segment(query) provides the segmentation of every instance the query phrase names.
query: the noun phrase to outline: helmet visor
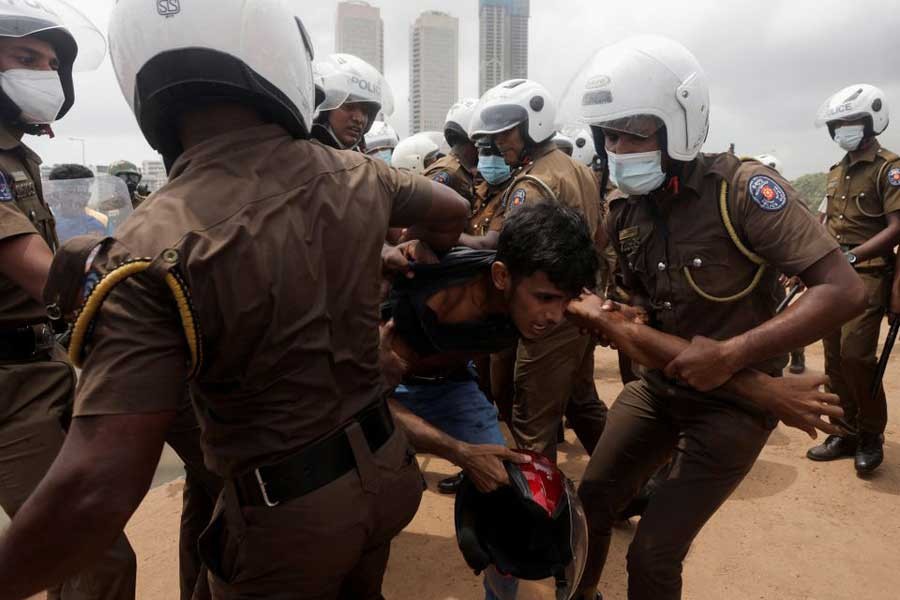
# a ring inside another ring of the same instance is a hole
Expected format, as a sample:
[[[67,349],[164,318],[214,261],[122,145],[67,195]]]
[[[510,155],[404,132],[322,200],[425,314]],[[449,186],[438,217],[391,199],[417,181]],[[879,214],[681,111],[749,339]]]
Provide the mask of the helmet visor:
[[[663,121],[654,115],[640,114],[620,118],[604,122],[597,124],[601,129],[635,136],[646,139],[653,135],[663,127]]]
[[[833,98],[829,98],[819,109],[816,115],[815,126],[819,128],[823,127],[830,123],[839,122],[847,122],[859,120],[871,116],[868,112],[861,112],[858,110],[852,110],[858,107],[850,107],[850,103],[835,102]]]
[[[478,126],[472,128],[472,135],[491,135],[506,131],[528,120],[528,113],[525,108],[516,104],[500,104],[487,107],[479,112],[473,120],[473,124]]]
[[[103,35],[89,19],[73,6],[62,0],[42,0],[38,2],[19,0],[11,0],[0,5],[0,37],[21,38],[43,32],[57,30],[72,37],[77,47],[77,54],[73,66],[74,71],[88,71],[96,69],[102,61],[106,52],[106,41]]]
[[[317,108],[321,111],[329,111],[351,102],[377,105],[377,109],[388,116],[394,113],[394,100],[391,88],[382,75],[373,67],[361,59],[351,55],[336,55],[314,63],[315,76],[324,91],[325,98]]]

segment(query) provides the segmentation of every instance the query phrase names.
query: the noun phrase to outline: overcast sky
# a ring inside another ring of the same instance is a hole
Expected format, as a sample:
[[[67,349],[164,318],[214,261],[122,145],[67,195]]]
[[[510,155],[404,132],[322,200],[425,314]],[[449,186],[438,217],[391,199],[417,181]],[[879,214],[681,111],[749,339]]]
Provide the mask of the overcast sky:
[[[678,39],[695,53],[711,81],[711,132],[704,151],[722,151],[733,141],[739,154],[775,153],[783,161],[788,177],[825,170],[843,154],[824,131],[813,128],[814,113],[828,95],[851,83],[871,83],[884,89],[896,115],[896,123],[880,136],[883,145],[900,153],[900,13],[897,0],[868,0],[858,3],[833,0],[641,0],[531,0],[529,77],[546,85],[554,94],[562,95],[570,80],[598,48],[637,33],[658,33]],[[49,163],[81,161],[82,145],[69,137],[84,138],[88,163],[106,163],[122,157],[136,162],[156,156],[144,141],[118,88],[108,58],[97,72],[78,74],[76,105],[66,118],[55,125],[56,139],[29,138],[28,142]],[[385,27],[385,73],[395,93],[397,110],[388,120],[403,134],[407,131],[409,28],[420,11],[431,9],[447,12],[460,19],[460,96],[478,95],[478,0],[369,0],[381,8]],[[333,52],[337,0],[297,0],[319,55]],[[114,0],[79,0],[75,3],[105,31]]]

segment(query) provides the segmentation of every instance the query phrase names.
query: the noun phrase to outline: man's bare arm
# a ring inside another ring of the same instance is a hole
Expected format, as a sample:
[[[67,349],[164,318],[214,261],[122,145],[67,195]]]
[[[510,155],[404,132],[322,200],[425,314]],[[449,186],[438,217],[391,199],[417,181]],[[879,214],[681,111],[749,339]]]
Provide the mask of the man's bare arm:
[[[777,379],[753,370],[742,370],[724,384],[722,389],[746,399],[773,413],[787,425],[801,429],[814,438],[818,429],[830,433],[838,433],[839,429],[821,419],[822,415],[838,417],[842,415],[837,396],[819,391],[819,387],[828,381],[826,377],[810,377]],[[633,320],[615,304],[592,294],[585,295],[569,304],[568,318],[583,328],[602,335],[633,360],[651,369],[662,369],[690,345],[689,341],[659,331]]]
[[[458,244],[470,248],[478,250],[495,250],[497,247],[499,239],[499,231],[490,231],[483,236],[474,236],[466,234],[461,234]]]
[[[96,561],[101,554],[118,536],[148,490],[162,450],[164,437],[174,417],[174,411],[159,414],[80,417],[74,419],[60,453],[39,486],[15,517],[9,529],[0,539],[0,600],[16,600],[28,597],[75,574]]]
[[[35,233],[17,236],[0,241],[0,274],[13,281],[38,302],[43,304],[43,289],[45,285],[53,258],[53,253],[42,238]]]
[[[394,399],[389,399],[389,405],[393,416],[404,429],[414,448],[419,452],[430,453],[445,459],[462,468],[481,492],[490,492],[509,483],[508,475],[502,463],[505,460],[517,463],[525,463],[530,461],[529,457],[502,446],[483,444],[468,444],[455,439],[436,428],[410,411]]]
[[[877,234],[862,244],[853,249],[853,254],[857,256],[859,262],[890,254],[900,241],[900,211],[895,211],[885,215],[886,223],[886,227]]]

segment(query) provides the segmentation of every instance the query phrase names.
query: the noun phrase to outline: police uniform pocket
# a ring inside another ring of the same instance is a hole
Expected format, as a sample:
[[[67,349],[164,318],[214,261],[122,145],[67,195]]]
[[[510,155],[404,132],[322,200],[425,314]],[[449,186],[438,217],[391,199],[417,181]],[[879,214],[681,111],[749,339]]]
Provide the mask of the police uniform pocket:
[[[694,293],[705,299],[715,298],[721,301],[727,301],[747,290],[753,283],[757,267],[746,260],[738,261],[731,261],[705,249],[692,251],[688,250],[682,257],[682,272],[688,284]]]
[[[654,232],[654,225],[650,222],[643,222],[635,225],[618,230],[618,246],[624,259],[625,266],[639,277],[643,284],[648,285],[647,276],[650,272],[646,250],[647,242]]]

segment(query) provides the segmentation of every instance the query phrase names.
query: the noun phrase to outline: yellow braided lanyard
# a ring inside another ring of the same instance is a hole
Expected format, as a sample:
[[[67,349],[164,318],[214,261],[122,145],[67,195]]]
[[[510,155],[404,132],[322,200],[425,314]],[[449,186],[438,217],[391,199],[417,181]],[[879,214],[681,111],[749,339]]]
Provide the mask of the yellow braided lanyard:
[[[747,247],[739,237],[731,219],[728,208],[728,181],[722,180],[719,204],[720,212],[724,225],[729,236],[736,247],[747,259],[758,266],[756,273],[748,286],[743,290],[730,296],[724,297],[713,296],[701,289],[692,277],[690,270],[687,266],[683,266],[683,273],[690,287],[703,298],[709,301],[719,303],[728,303],[737,301],[744,298],[753,292],[761,282],[767,266],[765,259],[755,253]]]
[[[116,286],[127,278],[147,270],[152,264],[151,259],[139,259],[122,264],[102,278],[90,293],[76,319],[69,348],[69,358],[76,367],[81,367],[83,363],[83,353],[85,342],[91,330],[93,322],[103,303]],[[189,350],[191,359],[189,378],[193,377],[202,362],[202,349],[198,329],[187,288],[184,282],[170,271],[165,275],[165,281],[176,303]]]

